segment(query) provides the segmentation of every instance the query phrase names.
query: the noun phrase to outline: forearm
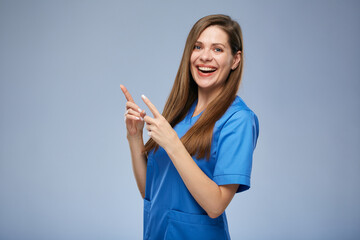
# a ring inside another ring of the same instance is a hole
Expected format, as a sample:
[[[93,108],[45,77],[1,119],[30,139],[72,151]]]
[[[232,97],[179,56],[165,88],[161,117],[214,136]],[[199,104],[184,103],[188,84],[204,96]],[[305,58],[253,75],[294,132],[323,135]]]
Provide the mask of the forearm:
[[[127,137],[129,144],[131,154],[132,164],[134,174],[138,188],[143,199],[145,196],[146,174],[147,166],[147,160],[145,155],[143,152],[144,148],[144,144],[142,134],[140,135],[142,136],[135,136],[137,137],[131,136]]]
[[[174,144],[166,150],[175,167],[179,173],[184,183],[189,191],[200,206],[207,212],[210,217],[216,217],[222,213],[227,205],[222,202],[222,193],[220,187],[203,172],[194,161],[180,140],[175,144]]]

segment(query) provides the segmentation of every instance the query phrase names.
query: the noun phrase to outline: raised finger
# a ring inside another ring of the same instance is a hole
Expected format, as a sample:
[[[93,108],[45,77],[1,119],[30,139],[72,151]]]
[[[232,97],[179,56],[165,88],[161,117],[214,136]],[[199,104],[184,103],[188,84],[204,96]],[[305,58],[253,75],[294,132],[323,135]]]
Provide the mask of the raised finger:
[[[127,101],[134,102],[134,101],[131,95],[128,90],[127,90],[125,86],[121,85],[120,86],[120,87],[125,96],[125,99],[126,97]]]
[[[145,95],[143,95],[141,96],[143,100],[153,114],[153,115],[155,118],[160,115],[161,115],[156,108],[151,102]]]

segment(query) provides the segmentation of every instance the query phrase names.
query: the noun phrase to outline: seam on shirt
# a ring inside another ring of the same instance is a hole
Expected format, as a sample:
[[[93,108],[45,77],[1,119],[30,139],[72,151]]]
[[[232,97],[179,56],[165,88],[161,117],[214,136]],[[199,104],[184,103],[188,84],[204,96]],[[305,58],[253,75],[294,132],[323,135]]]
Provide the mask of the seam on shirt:
[[[250,175],[244,174],[220,174],[218,175],[213,175],[213,177],[224,176],[229,176],[227,175],[236,176],[245,176],[250,178]]]
[[[195,226],[193,225],[198,225],[213,226],[217,226],[218,223],[219,225],[219,222],[209,223],[191,223],[184,221],[177,220],[170,218],[169,217],[169,221],[177,222],[190,225]],[[208,215],[204,215],[204,216],[208,216],[209,217]]]

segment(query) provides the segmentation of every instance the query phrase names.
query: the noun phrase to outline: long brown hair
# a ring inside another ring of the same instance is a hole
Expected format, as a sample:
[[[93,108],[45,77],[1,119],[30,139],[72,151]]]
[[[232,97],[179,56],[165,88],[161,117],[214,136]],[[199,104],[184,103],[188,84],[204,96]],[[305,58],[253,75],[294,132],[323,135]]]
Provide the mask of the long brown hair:
[[[209,15],[198,20],[192,28],[188,36],[182,58],[173,86],[166,103],[162,114],[172,127],[184,119],[190,108],[198,96],[198,89],[190,71],[190,59],[195,43],[200,35],[207,27],[215,25],[219,27],[227,33],[232,53],[234,55],[241,50],[241,57],[240,64],[235,70],[231,70],[222,90],[208,105],[196,122],[181,139],[182,142],[191,156],[196,156],[197,160],[205,157],[210,158],[211,143],[213,130],[216,121],[224,114],[235,98],[241,81],[243,66],[243,42],[241,29],[238,23],[225,15]],[[153,149],[157,150],[159,146],[151,137],[145,145],[145,152],[149,152]]]

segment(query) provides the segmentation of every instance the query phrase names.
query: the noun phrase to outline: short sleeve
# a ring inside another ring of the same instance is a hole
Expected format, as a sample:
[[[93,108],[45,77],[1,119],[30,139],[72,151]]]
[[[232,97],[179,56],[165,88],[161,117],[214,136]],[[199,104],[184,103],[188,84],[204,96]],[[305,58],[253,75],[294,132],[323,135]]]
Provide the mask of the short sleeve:
[[[216,162],[213,177],[213,181],[219,185],[236,184],[240,184],[236,192],[241,192],[250,188],[250,179],[252,166],[253,152],[256,146],[259,130],[259,126],[257,116],[251,111],[245,110],[241,110],[234,113],[225,123],[220,132],[217,147]]]

